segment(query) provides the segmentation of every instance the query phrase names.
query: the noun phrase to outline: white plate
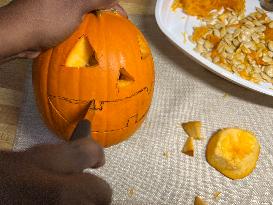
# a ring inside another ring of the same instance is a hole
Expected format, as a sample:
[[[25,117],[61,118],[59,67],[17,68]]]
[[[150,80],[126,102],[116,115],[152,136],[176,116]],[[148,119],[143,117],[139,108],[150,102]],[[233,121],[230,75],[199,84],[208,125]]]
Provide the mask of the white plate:
[[[200,25],[200,21],[195,17],[189,16],[184,13],[181,9],[177,9],[174,13],[171,8],[172,4],[174,0],[157,0],[156,11],[155,11],[157,23],[164,34],[175,44],[191,58],[204,66],[209,70],[224,78],[233,82],[237,84],[256,91],[269,95],[273,96],[273,85],[269,83],[264,83],[256,84],[246,80],[224,69],[208,60],[195,51],[193,50],[195,45],[189,41],[188,37],[192,34],[194,26]],[[255,11],[255,7],[260,7],[259,0],[246,0],[246,15],[254,11]],[[273,17],[272,13],[267,13],[271,19]]]

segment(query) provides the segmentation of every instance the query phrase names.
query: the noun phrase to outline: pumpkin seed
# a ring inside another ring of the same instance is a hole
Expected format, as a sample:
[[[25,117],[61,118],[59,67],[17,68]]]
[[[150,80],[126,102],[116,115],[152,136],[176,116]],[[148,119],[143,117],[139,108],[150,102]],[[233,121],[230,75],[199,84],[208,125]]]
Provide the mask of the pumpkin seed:
[[[237,59],[241,61],[242,63],[244,61],[245,57],[246,56],[242,53],[240,53],[237,55]]]
[[[202,53],[206,50],[205,49],[202,44],[198,44],[196,48],[195,48],[197,52]]]
[[[222,36],[223,38],[226,34],[226,28],[224,26],[220,31],[221,38]]]
[[[259,35],[255,33],[253,34],[251,35],[253,36],[251,36],[254,42],[257,44],[260,42],[259,37]]]
[[[265,23],[270,23],[271,21],[272,20],[268,17],[265,17],[264,21],[265,19]]]
[[[264,10],[258,7],[256,7],[256,11],[260,13],[260,14],[264,14],[266,12]]]
[[[230,18],[228,23],[230,24],[234,24],[238,22],[237,18],[234,16]]]
[[[240,44],[240,43],[237,39],[233,39],[233,41],[232,41],[234,45],[234,46],[238,47]]]
[[[222,44],[224,43],[220,42],[217,48],[217,50],[220,54],[224,52],[225,47],[226,46]]]
[[[248,28],[252,28],[255,27],[255,23],[254,25],[251,21],[247,21],[245,24]]]
[[[272,30],[273,26],[273,21],[268,24],[269,28],[271,28]]]
[[[216,29],[220,29],[224,27],[224,25],[223,24],[219,22],[220,23],[215,24],[214,27]]]
[[[219,30],[215,29],[213,31],[214,35],[220,38],[221,36],[221,34]]]
[[[217,23],[217,19],[212,19],[207,22],[207,23],[211,25],[215,25]]]
[[[268,43],[268,47],[270,51],[273,51],[273,41],[269,41]]]
[[[257,52],[258,57],[261,58],[263,55],[263,50],[261,49],[260,48]]]
[[[248,42],[243,43],[243,47],[244,46],[247,48],[255,51],[256,49],[256,47],[254,43],[250,41]]]
[[[244,46],[241,47],[241,48],[243,52],[243,53],[248,54],[252,52],[247,48]]]
[[[227,53],[233,53],[234,51],[234,50],[231,46],[227,46],[225,49]]]
[[[245,69],[247,67],[243,64],[239,64],[237,67],[237,69],[241,71]]]
[[[273,65],[268,65],[270,66],[265,66],[264,70],[267,75],[272,78],[273,78]]]
[[[264,73],[260,73],[261,77],[267,82],[271,82],[272,79],[266,74]]]
[[[272,63],[272,58],[270,58],[270,57],[266,55],[267,56],[263,56],[262,60],[266,63],[269,63],[267,64]]]
[[[236,28],[232,27],[231,27],[227,29],[227,33],[232,34],[234,34],[236,30]]]
[[[235,30],[235,32],[233,34],[234,39],[235,38],[239,36],[241,32],[240,29],[239,29]]]
[[[262,24],[260,21],[256,20],[253,21],[253,22],[255,26],[261,26]]]
[[[243,13],[242,13],[238,16],[238,20],[241,20],[245,18],[245,14]],[[254,18],[252,17],[254,20],[255,18],[254,16]]]
[[[262,78],[260,74],[258,73],[254,73],[252,76],[252,77],[254,80],[254,82],[261,82],[262,80]]]
[[[273,58],[273,52],[272,51],[268,51],[268,56],[272,58]]]
[[[220,58],[217,56],[213,58],[213,62],[216,63],[220,62]]]
[[[257,27],[256,26],[256,31],[259,32],[264,32],[266,30],[266,26],[262,26],[264,25]]]
[[[211,58],[211,54],[209,53],[202,53],[201,55],[207,59],[211,61],[212,59]]]
[[[262,18],[262,14],[258,13],[257,14],[256,12],[255,17],[258,19]]]
[[[209,50],[213,48],[214,46],[211,42],[207,41],[205,41],[204,46],[207,50]]]

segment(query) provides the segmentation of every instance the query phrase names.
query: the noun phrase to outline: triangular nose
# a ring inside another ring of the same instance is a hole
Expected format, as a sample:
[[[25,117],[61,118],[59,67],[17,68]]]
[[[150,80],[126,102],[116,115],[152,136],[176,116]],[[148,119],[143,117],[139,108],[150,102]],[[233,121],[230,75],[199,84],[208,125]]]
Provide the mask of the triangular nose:
[[[119,72],[118,87],[124,87],[128,86],[134,82],[136,80],[123,68],[121,68]]]
[[[86,36],[82,36],[71,50],[66,60],[65,66],[68,67],[74,67],[78,68],[85,67],[89,67],[93,66],[98,65],[98,62],[96,58],[95,52],[91,45],[90,44]]]

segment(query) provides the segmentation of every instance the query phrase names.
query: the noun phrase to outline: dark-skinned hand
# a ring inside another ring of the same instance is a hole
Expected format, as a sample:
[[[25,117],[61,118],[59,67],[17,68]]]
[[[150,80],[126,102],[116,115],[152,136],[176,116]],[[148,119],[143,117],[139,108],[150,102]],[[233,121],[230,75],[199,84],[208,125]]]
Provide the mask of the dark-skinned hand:
[[[88,121],[81,121],[75,131],[72,137],[73,141],[69,143],[65,143],[56,145],[39,145],[22,152],[0,152],[0,195],[1,197],[0,204],[7,205],[19,204],[24,205],[58,204],[63,205],[73,205],[78,204],[85,205],[106,205],[111,203],[112,190],[107,182],[94,175],[88,174],[84,174],[83,170],[87,168],[97,168],[103,166],[105,162],[103,149],[98,144],[94,142],[90,136],[90,126]]]

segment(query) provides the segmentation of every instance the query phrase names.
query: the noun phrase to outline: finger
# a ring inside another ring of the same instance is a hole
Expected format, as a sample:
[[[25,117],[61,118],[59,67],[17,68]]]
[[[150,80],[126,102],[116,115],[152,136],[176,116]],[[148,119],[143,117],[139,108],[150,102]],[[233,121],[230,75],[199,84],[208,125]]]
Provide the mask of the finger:
[[[23,58],[34,59],[38,57],[41,53],[41,51],[25,51],[20,53],[16,56],[19,58]]]
[[[41,51],[25,51],[23,52],[22,52],[18,54],[2,59],[0,59],[0,64],[2,64],[9,61],[13,60],[17,58],[25,58],[32,59],[36,58],[40,55]]]
[[[91,192],[90,191],[88,195],[90,200],[96,202],[93,204],[97,204],[106,205],[111,204],[112,198],[112,190],[109,184],[104,180],[94,175],[88,174],[83,174],[84,180],[86,180],[88,183],[89,184],[89,188],[93,188],[91,189],[95,191],[93,193]]]
[[[83,138],[85,139],[76,140],[75,142],[56,145],[40,145],[33,147],[28,150],[24,152],[22,159],[24,161],[28,164],[33,164],[38,167],[45,170],[51,171],[55,173],[67,174],[78,173],[82,173],[84,169],[91,168],[97,168],[103,166],[105,163],[105,159],[104,152],[101,146],[100,146],[91,139],[89,138]]]
[[[118,4],[115,4],[110,8],[115,10],[123,16],[127,18],[128,18],[127,12],[126,12],[124,8]]]
[[[88,174],[79,174],[81,175],[68,176],[65,178],[65,182],[63,185],[63,189],[61,192],[61,201],[60,199],[61,204],[79,204],[77,203],[84,204],[96,204],[107,205],[111,203],[112,194],[112,190],[108,183],[104,180],[94,175]]]
[[[89,0],[85,0],[81,1],[83,2],[83,8],[84,12],[89,12],[91,11],[105,8],[110,7],[116,3],[118,1],[116,0],[91,0],[93,1]]]
[[[105,163],[105,157],[103,148],[100,145],[90,138],[85,138],[76,141],[72,143],[74,145],[75,149],[79,149],[80,153],[82,156],[87,155],[86,160],[83,161],[82,166],[82,167],[87,168],[98,168],[104,165]],[[80,150],[79,148],[80,146]]]
[[[71,141],[74,141],[80,139],[89,137],[90,138],[91,138],[90,133],[91,133],[91,129],[90,122],[89,120],[81,120],[78,124],[73,133],[71,137]]]

